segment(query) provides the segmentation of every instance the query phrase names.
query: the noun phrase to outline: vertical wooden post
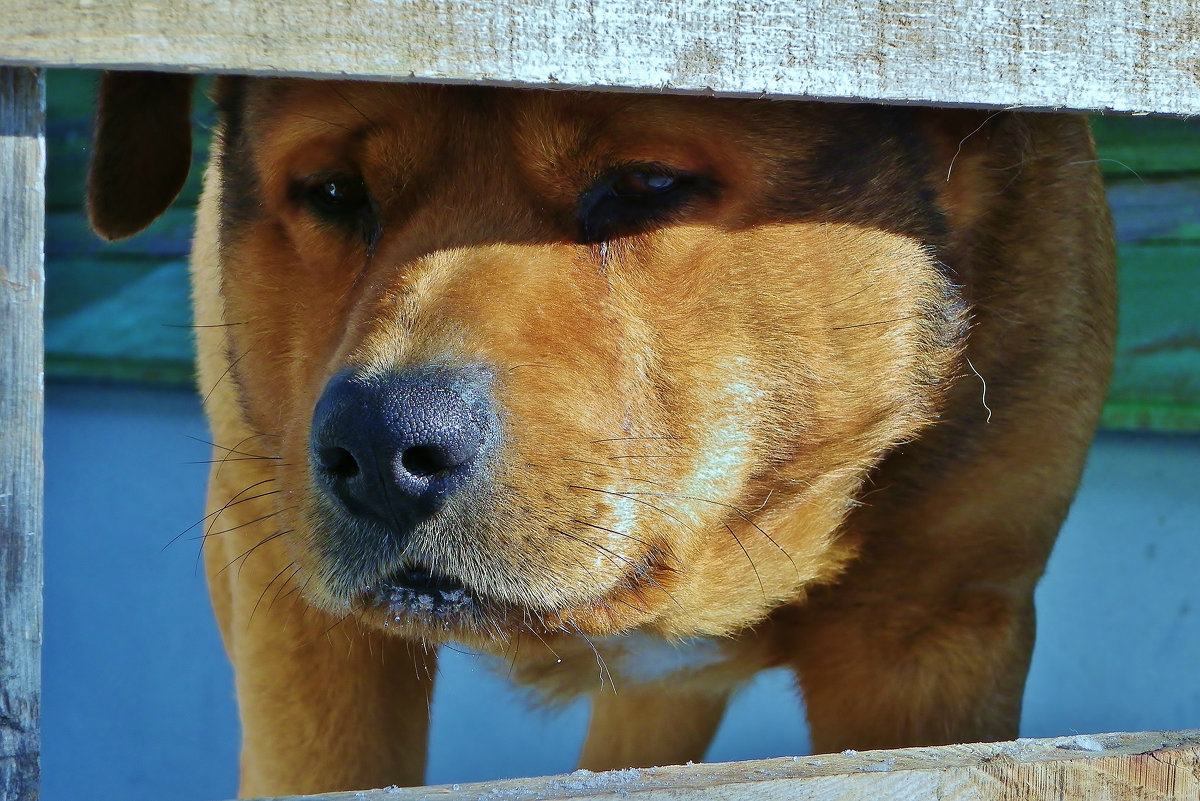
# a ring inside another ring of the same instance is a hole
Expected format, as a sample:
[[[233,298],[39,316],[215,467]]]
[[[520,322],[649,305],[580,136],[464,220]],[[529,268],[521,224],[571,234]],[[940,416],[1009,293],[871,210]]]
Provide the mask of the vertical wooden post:
[[[45,86],[43,70],[0,66],[0,801],[31,801],[39,796],[39,727],[42,624],[43,384],[43,341],[42,337],[45,140]]]

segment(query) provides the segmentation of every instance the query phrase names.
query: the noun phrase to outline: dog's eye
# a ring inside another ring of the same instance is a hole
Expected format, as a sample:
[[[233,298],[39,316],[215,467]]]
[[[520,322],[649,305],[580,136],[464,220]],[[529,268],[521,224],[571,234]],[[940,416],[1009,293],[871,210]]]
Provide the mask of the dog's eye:
[[[644,169],[634,169],[619,173],[610,186],[615,195],[624,197],[654,195],[672,190],[678,182],[678,178],[674,175],[663,172],[654,172]]]
[[[597,242],[623,235],[636,233],[667,221],[682,211],[699,196],[714,193],[714,183],[703,175],[678,171],[659,164],[639,164],[616,168],[604,174],[579,196],[577,212],[581,239],[585,242]]]
[[[293,189],[293,197],[321,221],[352,230],[363,238],[369,252],[373,249],[381,233],[377,208],[362,178],[356,175],[326,174],[311,176],[297,183]]]
[[[319,177],[306,183],[304,191],[304,200],[320,216],[337,217],[356,214],[368,204],[368,196],[366,188],[361,179],[342,176]]]

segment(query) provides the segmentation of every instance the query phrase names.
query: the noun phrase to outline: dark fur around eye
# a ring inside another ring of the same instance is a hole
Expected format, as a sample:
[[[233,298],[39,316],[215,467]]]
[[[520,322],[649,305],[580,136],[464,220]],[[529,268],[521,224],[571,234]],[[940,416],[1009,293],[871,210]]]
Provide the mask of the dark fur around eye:
[[[614,168],[601,175],[580,195],[576,206],[581,240],[586,243],[598,242],[624,235],[638,233],[670,220],[700,197],[714,195],[717,188],[711,179],[703,175],[678,171],[660,164],[635,164]]]
[[[321,222],[351,231],[360,236],[370,253],[377,242],[381,232],[377,206],[362,178],[356,175],[335,173],[313,175],[296,182],[292,189],[293,200],[301,205]]]

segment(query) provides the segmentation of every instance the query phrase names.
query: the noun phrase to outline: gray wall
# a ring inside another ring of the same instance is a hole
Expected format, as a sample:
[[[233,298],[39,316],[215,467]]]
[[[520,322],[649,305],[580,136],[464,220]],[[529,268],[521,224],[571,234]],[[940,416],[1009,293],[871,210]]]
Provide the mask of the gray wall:
[[[46,592],[43,721],[44,801],[85,798],[159,801],[230,798],[235,792],[237,726],[229,670],[208,608],[194,531],[179,534],[201,518],[208,449],[198,403],[188,392],[52,383],[47,390],[46,455]],[[1022,735],[1040,737],[1067,733],[1200,727],[1200,438],[1107,434],[1098,438],[1080,495],[1039,592],[1039,640],[1027,689]],[[435,783],[570,771],[581,739],[587,711],[579,704],[557,715],[527,708],[501,681],[465,654],[446,653],[435,697],[429,781]],[[710,761],[806,753],[807,739],[788,676],[773,671],[740,694],[710,752]]]

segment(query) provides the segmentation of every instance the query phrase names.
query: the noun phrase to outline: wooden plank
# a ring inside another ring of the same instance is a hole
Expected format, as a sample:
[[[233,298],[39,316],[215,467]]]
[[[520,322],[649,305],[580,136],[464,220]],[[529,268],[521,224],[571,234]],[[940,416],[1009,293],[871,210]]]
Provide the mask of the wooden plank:
[[[45,156],[44,133],[44,77],[41,70],[0,67],[0,801],[38,797],[39,759],[40,655],[42,621],[42,431],[43,409],[42,335],[43,263],[42,254]]]
[[[1174,244],[1179,245],[1200,245],[1200,175],[1192,174],[1185,177],[1168,180],[1137,180],[1110,181],[1107,190],[1107,197],[1112,214],[1118,243],[1122,245]],[[1200,136],[1193,147],[1200,158]],[[1195,264],[1193,268],[1200,278],[1200,264]]]
[[[1123,245],[1118,248],[1120,305],[1117,356],[1102,425],[1119,428],[1150,428],[1185,431],[1200,431],[1200,313],[1200,244],[1166,245]]]
[[[1149,117],[1132,118],[1112,116],[1102,117],[1092,118],[1091,125],[1100,157],[1100,165],[1107,181],[1135,180],[1200,172],[1200,119],[1168,119]]]
[[[605,87],[899,102],[1200,114],[1200,12],[1194,0],[995,0],[684,0],[646,3],[635,0],[399,0],[365,3],[330,3],[320,0],[78,0],[0,0],[0,63],[314,75],[548,86]]]
[[[945,801],[1040,801],[1051,798],[1084,799],[1091,801],[1133,801],[1137,799],[1196,799],[1200,789],[1200,730],[1184,732],[1094,735],[1050,739],[840,754],[594,773],[582,771],[560,776],[475,784],[325,794],[308,798],[326,801],[541,801],[632,798],[638,801],[860,801],[867,799],[941,799]]]
[[[46,218],[46,256],[49,261],[87,258],[112,261],[148,260],[187,260],[190,250],[192,233],[195,223],[194,203],[188,204],[185,199],[166,212],[135,238],[112,243],[100,239],[91,229],[84,211],[78,208],[69,212],[51,211]]]

